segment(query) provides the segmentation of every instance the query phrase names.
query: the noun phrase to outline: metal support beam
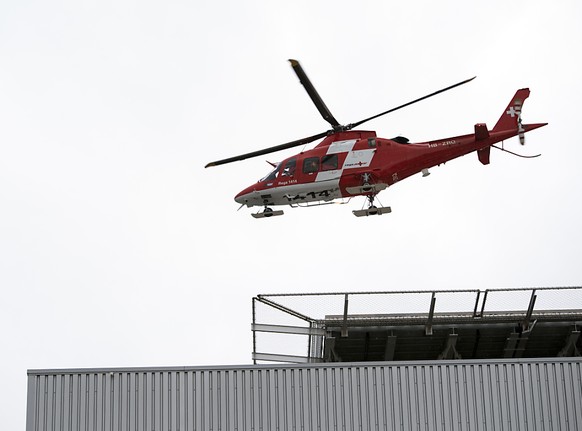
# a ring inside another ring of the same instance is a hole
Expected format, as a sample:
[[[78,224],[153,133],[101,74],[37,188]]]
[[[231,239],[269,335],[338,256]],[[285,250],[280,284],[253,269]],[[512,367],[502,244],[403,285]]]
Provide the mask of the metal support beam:
[[[318,330],[325,330],[317,323],[310,323],[310,329],[311,333],[308,337],[308,357],[312,357],[323,358],[323,338],[327,335],[323,333],[313,334]]]
[[[384,360],[386,361],[390,361],[394,360],[394,353],[395,353],[397,337],[393,335],[389,335],[386,341],[386,345],[384,355]]]
[[[524,332],[530,330],[529,325],[537,297],[536,293],[535,295],[536,290],[534,289],[533,289],[525,319],[522,323],[522,329]]]
[[[449,334],[444,348],[442,353],[438,357],[439,360],[446,359],[462,359],[461,356],[456,349],[456,345],[458,340],[458,334],[453,333]]]
[[[477,358],[477,354],[481,337],[481,332],[478,328],[475,332],[474,342],[471,359],[473,359]]]
[[[507,340],[505,349],[504,350],[504,358],[521,358],[526,348],[529,337],[534,328],[536,324],[537,320],[536,320],[530,325],[528,321],[528,329],[521,332],[512,332]]]
[[[559,357],[577,357],[582,356],[576,345],[577,342],[580,337],[581,331],[574,329],[568,336],[566,339],[565,344],[561,351],[556,355]]]
[[[483,316],[480,314],[478,314],[477,310],[478,308],[481,291],[479,290],[477,293],[476,297],[474,310],[473,313],[473,318],[479,318]]]
[[[485,291],[482,303],[481,310],[479,316],[482,317],[483,317],[488,293],[489,290],[485,290]]]
[[[348,294],[345,294],[343,321],[341,331],[341,337],[348,337],[347,321],[348,309]]]
[[[364,341],[363,361],[368,361],[368,357],[370,348],[370,332],[366,332],[365,334]]]
[[[530,332],[531,331],[525,331],[519,336],[519,341],[515,350],[514,357],[515,358],[522,358],[527,345],[528,340]]]
[[[258,295],[255,299],[259,302],[281,311],[295,317],[308,322],[312,322],[314,319],[311,318],[296,311],[290,309],[284,306],[266,298],[262,295]]]
[[[504,352],[504,358],[521,358],[526,348],[529,336],[537,321],[534,321],[532,325],[530,323],[537,297],[536,293],[536,289],[533,288],[525,318],[519,325],[518,332],[512,332],[507,340]]]
[[[324,344],[324,357],[323,355],[324,362],[341,362],[341,357],[336,353],[335,349],[335,345],[336,339],[333,337],[326,337]]]
[[[430,336],[428,335],[433,335],[432,324],[434,313],[435,306],[436,302],[436,294],[434,291],[432,294],[431,302],[428,319],[427,323],[425,327],[425,335]]]
[[[252,298],[252,326],[254,326],[256,321],[256,309],[255,304],[256,302],[256,298]],[[256,333],[257,332],[253,331],[252,332],[253,356],[254,355],[256,351]],[[256,365],[256,361],[254,359],[252,364]]]
[[[515,352],[517,344],[519,340],[519,333],[515,332],[512,332],[506,342],[506,344],[504,350],[504,355],[503,353],[504,358],[512,358]]]
[[[253,332],[269,332],[274,333],[295,334],[299,335],[320,336],[326,336],[326,330],[322,328],[312,327],[287,326],[283,325],[257,324],[253,324],[251,328]]]

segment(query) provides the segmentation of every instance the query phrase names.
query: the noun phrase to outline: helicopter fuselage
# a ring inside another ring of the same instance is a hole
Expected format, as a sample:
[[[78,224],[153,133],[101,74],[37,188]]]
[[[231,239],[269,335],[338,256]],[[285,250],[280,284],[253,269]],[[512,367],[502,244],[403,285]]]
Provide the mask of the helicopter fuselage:
[[[249,207],[256,206],[299,205],[322,201],[327,202],[342,198],[374,194],[406,178],[430,168],[477,150],[480,162],[488,165],[490,146],[519,134],[517,129],[489,132],[484,124],[476,124],[475,133],[419,143],[407,143],[407,139],[401,137],[390,139],[378,138],[374,131],[345,131],[328,136],[314,148],[283,160],[270,174],[258,182],[246,188],[236,195],[235,201]],[[523,125],[524,133],[546,124]]]

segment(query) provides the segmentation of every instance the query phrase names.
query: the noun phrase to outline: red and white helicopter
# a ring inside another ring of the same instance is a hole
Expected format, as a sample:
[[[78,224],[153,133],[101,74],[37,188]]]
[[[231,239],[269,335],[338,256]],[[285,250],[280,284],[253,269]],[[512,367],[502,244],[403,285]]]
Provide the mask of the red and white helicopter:
[[[208,163],[206,167],[220,165],[307,144],[319,139],[325,138],[314,148],[300,153],[273,165],[274,169],[258,182],[246,188],[236,195],[235,201],[246,207],[260,206],[263,210],[251,215],[256,218],[283,215],[283,210],[272,210],[271,206],[288,205],[292,207],[318,205],[335,202],[345,203],[355,196],[366,196],[368,203],[367,208],[353,211],[356,216],[380,215],[391,212],[390,207],[374,206],[374,200],[378,193],[390,186],[417,173],[427,177],[429,168],[475,151],[481,164],[489,164],[491,147],[516,154],[494,145],[514,136],[519,136],[520,143],[524,145],[524,134],[548,123],[522,124],[521,115],[523,104],[531,92],[526,88],[517,91],[495,126],[490,131],[484,123],[475,124],[474,133],[419,143],[409,143],[407,138],[399,136],[392,139],[379,138],[374,131],[351,130],[366,122],[464,84],[474,79],[474,77],[450,86],[358,122],[342,125],[333,116],[311,83],[298,61],[289,60],[301,83],[324,119],[332,126],[330,130],[298,140],[256,151]]]

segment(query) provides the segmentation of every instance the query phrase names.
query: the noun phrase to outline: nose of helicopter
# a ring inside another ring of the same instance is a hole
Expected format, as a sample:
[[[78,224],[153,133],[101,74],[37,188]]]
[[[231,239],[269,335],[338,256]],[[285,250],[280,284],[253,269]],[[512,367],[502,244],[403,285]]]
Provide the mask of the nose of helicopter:
[[[234,198],[235,202],[239,203],[240,204],[245,204],[245,195],[243,192],[239,192]]]
[[[251,204],[253,194],[256,194],[252,186],[244,189],[235,196],[234,200],[238,203],[242,205],[245,205],[252,206],[252,202]]]

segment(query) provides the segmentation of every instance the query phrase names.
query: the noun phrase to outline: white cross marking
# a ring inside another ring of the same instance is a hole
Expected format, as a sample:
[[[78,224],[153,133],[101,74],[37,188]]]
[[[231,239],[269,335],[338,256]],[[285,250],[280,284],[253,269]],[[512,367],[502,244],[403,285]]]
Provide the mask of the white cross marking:
[[[513,106],[511,107],[510,107],[508,111],[506,113],[509,115],[513,118],[517,113]]]

